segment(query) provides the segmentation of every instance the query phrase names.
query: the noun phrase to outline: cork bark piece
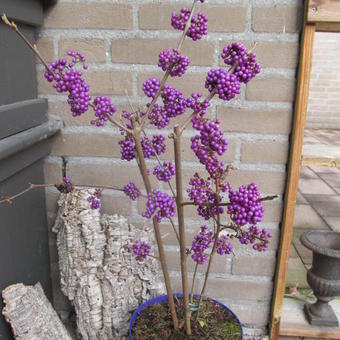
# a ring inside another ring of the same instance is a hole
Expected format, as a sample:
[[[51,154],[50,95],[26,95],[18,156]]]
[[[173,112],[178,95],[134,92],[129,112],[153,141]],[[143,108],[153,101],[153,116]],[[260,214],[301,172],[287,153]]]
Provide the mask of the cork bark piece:
[[[120,339],[127,334],[129,321],[132,311],[142,302],[150,298],[163,293],[164,289],[159,277],[159,267],[157,259],[149,256],[144,262],[140,263],[124,248],[125,244],[135,240],[145,241],[152,244],[153,240],[152,229],[146,228],[141,229],[129,224],[126,218],[116,215],[101,215],[99,210],[92,210],[87,199],[94,189],[75,189],[71,194],[61,194],[58,204],[59,209],[53,230],[57,235],[57,243],[62,292],[68,297],[75,309],[77,320],[77,327],[82,339],[100,340],[111,339]]]
[[[46,297],[40,284],[40,282],[33,286],[26,286],[21,283],[9,286],[3,290],[2,295],[5,307],[3,309],[2,313],[11,326],[14,338],[22,340],[53,340],[57,339],[64,340],[73,340],[60,320],[57,314]]]

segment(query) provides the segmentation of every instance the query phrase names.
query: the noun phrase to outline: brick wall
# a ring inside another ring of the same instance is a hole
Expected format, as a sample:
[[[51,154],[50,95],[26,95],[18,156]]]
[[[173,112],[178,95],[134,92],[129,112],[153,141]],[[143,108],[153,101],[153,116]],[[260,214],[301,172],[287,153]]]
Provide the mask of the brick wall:
[[[340,41],[340,34],[334,33],[316,32],[315,37],[313,56],[313,61],[311,75],[310,88],[307,114],[306,127],[311,128],[325,128],[340,129]]]
[[[252,181],[257,182],[263,194],[280,194],[279,199],[265,204],[265,213],[263,225],[273,233],[274,238],[269,251],[264,254],[256,254],[250,249],[235,245],[235,257],[216,258],[208,290],[208,294],[228,304],[240,317],[250,334],[265,332],[269,315],[282,209],[282,201],[286,180],[286,167],[296,82],[295,77],[296,71],[302,10],[300,1],[252,0],[246,1],[228,0],[211,0],[199,6],[209,17],[209,36],[198,42],[186,41],[184,50],[190,57],[192,62],[190,72],[178,80],[169,81],[183,89],[186,95],[195,91],[204,91],[204,78],[210,67],[216,67],[221,64],[220,51],[226,43],[236,40],[243,41],[250,47],[256,40],[258,58],[263,68],[260,76],[242,88],[242,93],[236,100],[229,102],[214,100],[209,114],[220,119],[229,142],[229,149],[224,159],[233,164],[240,170],[229,177],[235,186]],[[169,23],[171,10],[180,8],[182,4],[190,5],[190,1],[181,2],[140,0],[134,1],[62,1],[45,15],[45,25],[41,31],[38,45],[46,58],[51,59],[61,56],[70,48],[83,50],[90,64],[86,79],[91,83],[93,94],[108,94],[120,109],[129,105],[124,93],[126,88],[135,106],[141,106],[147,102],[141,92],[141,83],[151,75],[160,75],[160,70],[155,66],[159,50],[175,45],[181,33],[171,30]],[[132,178],[141,182],[136,165],[121,161],[117,142],[120,137],[118,130],[110,127],[98,128],[89,126],[90,114],[73,119],[67,107],[64,97],[55,95],[51,86],[43,80],[41,64],[38,79],[40,96],[49,98],[49,113],[64,119],[65,126],[61,134],[55,139],[52,154],[46,163],[47,182],[59,182],[64,172],[77,184],[105,185],[120,185]],[[135,224],[143,223],[139,214],[143,208],[143,202],[130,202],[118,192],[104,190],[103,212],[123,213]],[[178,248],[169,224],[164,224],[162,228],[175,290],[180,290],[179,271]],[[203,169],[190,150],[189,140],[193,133],[189,128],[184,134],[184,174],[186,183],[192,172]],[[188,207],[186,214],[189,243],[203,222],[196,215],[194,209]],[[57,193],[53,190],[48,190],[48,213],[51,221],[55,218]],[[57,309],[64,309],[56,290]]]

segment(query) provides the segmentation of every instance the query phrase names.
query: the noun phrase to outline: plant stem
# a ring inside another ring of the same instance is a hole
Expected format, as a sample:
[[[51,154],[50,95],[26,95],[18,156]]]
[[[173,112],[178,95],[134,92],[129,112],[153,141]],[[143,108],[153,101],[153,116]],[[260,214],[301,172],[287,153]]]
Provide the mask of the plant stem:
[[[174,231],[178,242],[179,242],[179,235],[174,223],[171,217],[168,218],[172,226],[173,230]],[[155,147],[154,147],[151,142],[152,148],[154,150],[155,156],[160,166],[162,166],[161,161],[157,154]],[[174,199],[176,199],[176,196],[171,184],[170,181],[167,181],[167,182],[172,193]],[[142,129],[143,134],[147,137],[147,135],[144,129]]]
[[[189,308],[189,300],[188,279],[187,266],[186,259],[187,261],[186,248],[185,234],[184,217],[184,209],[182,204],[183,198],[182,170],[181,157],[181,135],[178,124],[174,126],[174,150],[175,156],[176,178],[176,200],[178,220],[180,247],[181,271],[182,287],[184,300],[186,332],[187,336],[191,336],[191,329],[190,318],[191,314]]]
[[[193,294],[195,280],[196,278],[197,271],[198,267],[198,263],[196,263],[193,276],[191,289],[190,298],[191,303],[193,303],[193,298],[194,292]]]
[[[217,220],[216,218],[217,225],[217,229],[215,235],[214,242],[209,259],[208,266],[205,275],[203,286],[201,291],[198,305],[198,309],[196,317],[196,321],[198,319],[199,313],[199,309],[201,304],[202,298],[204,294],[206,289],[210,271],[213,259],[216,251],[218,239],[218,236],[221,230],[220,215],[219,211],[217,211]],[[218,205],[220,200],[219,193],[219,179],[216,179],[216,198]]]
[[[159,257],[161,265],[168,297],[168,301],[173,323],[175,329],[178,329],[178,321],[171,286],[165,255],[163,244],[158,222],[155,216],[153,219],[153,223],[156,242],[158,247]],[[147,171],[147,169],[141,143],[140,134],[141,130],[136,127],[135,117],[132,115],[131,123],[133,130],[132,136],[134,138],[137,156],[139,160],[140,170],[147,193],[152,193],[152,189],[150,180]]]
[[[194,0],[192,5],[190,15],[188,21],[187,19],[186,25],[184,29],[183,33],[177,47],[177,50],[180,51],[181,49],[187,33],[191,25],[191,22],[195,8],[196,4],[198,0]]]

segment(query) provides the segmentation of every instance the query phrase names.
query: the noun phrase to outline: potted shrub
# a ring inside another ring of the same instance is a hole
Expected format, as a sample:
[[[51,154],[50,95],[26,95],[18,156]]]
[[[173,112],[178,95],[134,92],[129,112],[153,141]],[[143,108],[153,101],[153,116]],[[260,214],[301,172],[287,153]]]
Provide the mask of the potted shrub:
[[[68,56],[48,64],[42,59],[37,49],[25,40],[45,66],[45,78],[52,83],[57,92],[68,94],[68,103],[75,118],[92,109],[94,114],[91,124],[97,126],[112,124],[120,129],[123,138],[120,142],[121,158],[127,161],[136,160],[145,186],[146,206],[142,216],[152,220],[159,259],[163,274],[167,295],[147,302],[139,307],[131,319],[130,336],[136,339],[167,338],[182,339],[186,338],[201,339],[221,338],[226,339],[242,339],[241,325],[236,316],[224,306],[215,300],[205,298],[211,266],[215,256],[224,256],[232,253],[232,242],[236,240],[245,245],[252,244],[253,250],[261,252],[267,250],[271,234],[257,226],[263,215],[262,201],[275,197],[262,197],[255,183],[243,185],[236,190],[228,181],[228,174],[235,169],[219,159],[227,150],[228,143],[217,119],[210,119],[206,113],[213,98],[229,101],[239,94],[242,83],[247,83],[261,71],[255,53],[240,43],[229,44],[223,49],[222,58],[226,66],[209,70],[204,84],[208,94],[205,98],[201,93],[194,93],[187,99],[180,90],[167,84],[168,77],[181,77],[188,69],[191,60],[180,52],[186,39],[199,40],[207,34],[207,18],[202,12],[194,13],[196,4],[205,0],[194,0],[191,8],[182,8],[179,13],[173,12],[171,22],[174,29],[184,31],[176,48],[160,51],[158,65],[164,72],[162,79],[150,78],[143,83],[143,91],[150,100],[144,109],[131,108],[119,115],[108,97],[91,97],[89,84],[85,82],[80,68],[87,69],[84,55],[78,51],[69,51]],[[170,220],[179,243],[182,290],[182,294],[173,294],[159,224],[164,220]],[[191,138],[191,149],[205,169],[205,175],[194,173],[188,183],[182,183],[182,134],[190,123],[196,134]],[[206,221],[194,238],[190,247],[186,246],[184,206],[192,204]],[[147,125],[161,130],[169,126],[171,119],[182,117],[181,123],[175,125],[169,137],[172,141],[174,150],[174,162],[161,160],[159,156],[166,151],[165,137],[160,134],[148,135]],[[150,244],[132,239],[123,249],[135,256],[137,261],[143,261],[150,253]],[[125,185],[123,191],[134,201],[143,194],[133,181]],[[198,267],[207,264],[203,284],[199,292],[193,292]],[[97,209],[100,205],[100,191],[88,198],[92,208]],[[168,190],[164,191],[152,187],[151,176],[168,186]],[[196,263],[190,285],[187,264],[188,258]],[[24,38],[15,24],[3,16],[3,21]],[[61,190],[71,191],[70,179],[65,178]],[[145,160],[152,158],[159,163],[155,166]],[[221,222],[224,214],[228,214],[229,222]],[[175,187],[170,183],[175,177]],[[177,222],[172,221],[177,213]]]

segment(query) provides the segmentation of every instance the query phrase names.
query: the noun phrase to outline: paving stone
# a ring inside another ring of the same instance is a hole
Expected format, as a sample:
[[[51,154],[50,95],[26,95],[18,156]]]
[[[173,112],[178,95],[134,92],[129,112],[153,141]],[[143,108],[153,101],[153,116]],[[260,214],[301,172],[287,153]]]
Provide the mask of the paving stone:
[[[306,231],[310,229],[296,229],[296,227],[293,231],[293,235],[292,240],[294,246],[299,258],[300,258],[305,265],[308,264],[312,264],[312,251],[305,247],[300,241],[300,236]]]
[[[340,202],[328,201],[330,202],[316,202],[312,204],[313,209],[321,216],[323,217],[325,216],[336,217],[340,217]]]
[[[305,194],[303,197],[309,202],[312,204],[315,202],[339,202],[340,204],[340,196],[338,195],[327,195],[315,194],[309,195],[311,194]]]
[[[314,166],[316,167],[312,166],[314,167],[310,167],[311,170],[318,174],[321,173],[340,173],[340,168],[332,167],[320,167]]]
[[[322,180],[320,179],[310,179],[300,178],[299,183],[299,188],[302,194],[327,194],[334,195],[336,192],[328,185]]]
[[[288,267],[286,285],[288,287],[293,287],[297,286],[300,288],[309,288],[308,284],[306,280],[307,271],[300,258],[290,258],[288,263]]]
[[[326,224],[322,219],[310,205],[296,205],[295,217],[294,224],[294,228],[308,228],[321,229],[328,228]]]
[[[292,258],[297,258],[298,256],[298,254],[293,244],[291,244],[290,248],[289,257]]]
[[[300,169],[300,178],[309,178],[318,179],[318,176],[314,173],[312,169],[306,166],[302,166]]]
[[[340,173],[320,173],[319,175],[326,183],[332,187],[340,187]]]
[[[308,204],[308,202],[300,192],[298,192],[297,197],[297,204]]]
[[[336,217],[326,216],[324,219],[330,228],[334,231],[340,232],[340,217]]]
[[[285,298],[283,303],[282,310],[282,314],[281,319],[280,328],[283,332],[286,329],[295,329],[299,331],[299,334],[310,334],[311,329],[320,334],[324,334],[331,331],[334,335],[333,339],[340,339],[340,327],[311,326],[308,322],[303,311],[304,302],[289,298]],[[340,316],[340,300],[334,299],[336,300],[331,301],[330,304],[334,310],[336,315],[339,320]],[[303,340],[309,340],[326,339],[331,340],[331,338],[327,335],[319,337],[317,335],[312,338],[307,337],[303,337]]]

